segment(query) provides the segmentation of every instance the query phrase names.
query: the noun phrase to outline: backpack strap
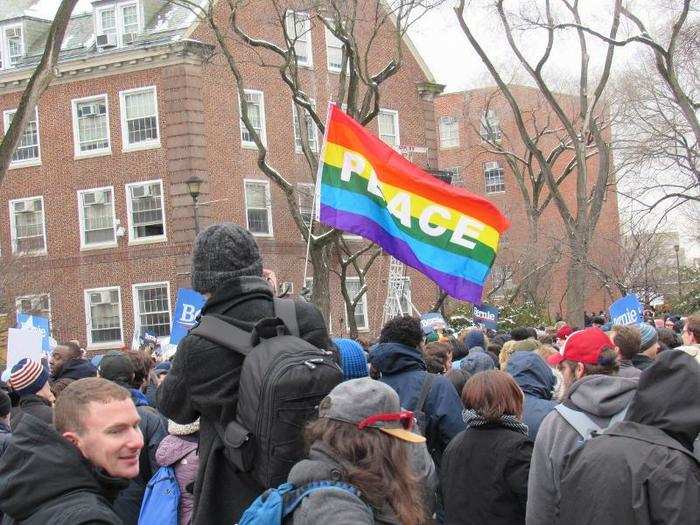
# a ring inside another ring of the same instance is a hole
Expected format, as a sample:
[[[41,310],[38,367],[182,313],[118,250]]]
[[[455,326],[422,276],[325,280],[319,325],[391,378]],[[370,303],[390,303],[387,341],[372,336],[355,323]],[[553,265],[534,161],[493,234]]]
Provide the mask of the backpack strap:
[[[427,372],[422,384],[421,390],[415,407],[413,412],[425,412],[424,408],[429,394],[435,379],[436,375],[431,373]]]
[[[274,300],[274,314],[284,322],[290,333],[292,335],[296,337],[300,337],[300,333],[296,313],[296,307],[294,301],[291,299],[283,299],[275,297]]]
[[[338,489],[351,494],[355,496],[371,509],[361,498],[361,493],[357,488],[350,484],[344,482],[327,480],[329,481],[314,481],[286,493],[283,497],[283,505],[282,518],[286,517],[293,512],[303,500],[307,496],[317,491],[331,489]]]
[[[246,355],[252,350],[251,343],[251,334],[213,315],[204,315],[197,326],[188,333],[196,335],[227,348]]]
[[[562,404],[558,404],[555,409],[582,437],[584,441],[585,441],[591,438],[594,432],[598,433],[602,431],[601,427],[596,424],[592,419],[583,412],[571,409]]]

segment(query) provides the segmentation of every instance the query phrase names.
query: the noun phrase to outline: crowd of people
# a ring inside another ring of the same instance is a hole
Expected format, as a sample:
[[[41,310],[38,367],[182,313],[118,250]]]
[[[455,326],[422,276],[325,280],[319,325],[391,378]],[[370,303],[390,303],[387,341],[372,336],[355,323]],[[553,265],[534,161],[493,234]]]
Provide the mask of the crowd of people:
[[[277,299],[263,276],[262,259],[253,235],[234,224],[218,224],[198,234],[192,260],[192,287],[206,297],[199,324],[181,341],[172,360],[162,360],[149,340],[140,350],[114,351],[88,359],[77,340],[58,344],[47,363],[24,359],[12,366],[0,392],[0,512],[3,524],[277,524],[519,524],[690,524],[698,521],[700,504],[700,313],[672,319],[660,329],[647,322],[616,327],[602,316],[586,316],[587,326],[520,327],[498,332],[472,327],[453,333],[423,329],[418,317],[400,316],[388,321],[373,343],[331,337],[319,309],[304,300]]]

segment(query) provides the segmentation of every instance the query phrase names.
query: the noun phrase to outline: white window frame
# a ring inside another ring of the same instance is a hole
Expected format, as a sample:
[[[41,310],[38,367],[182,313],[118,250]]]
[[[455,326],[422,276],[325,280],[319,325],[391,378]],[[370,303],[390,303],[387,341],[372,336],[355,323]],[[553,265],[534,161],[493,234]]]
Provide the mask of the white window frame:
[[[87,349],[94,349],[118,348],[124,345],[123,305],[120,286],[109,286],[84,290],[84,303],[85,311],[86,331]],[[92,329],[91,306],[89,298],[89,293],[117,290],[119,303],[119,316],[120,340],[100,343],[93,343],[92,338]]]
[[[105,11],[114,11],[115,21],[115,27],[117,43],[116,47],[121,48],[125,47],[123,39],[124,33],[124,25],[123,12],[124,8],[135,5],[137,13],[138,27],[136,33],[139,34],[143,32],[143,19],[141,9],[138,1],[129,0],[124,2],[119,2],[106,6],[95,9],[94,13],[95,27],[95,35],[100,35],[105,34],[102,25],[102,18],[101,13]]]
[[[381,127],[379,115],[387,115],[391,116],[394,122],[395,128],[396,140],[396,144],[392,145],[385,142],[388,145],[396,149],[400,148],[401,142],[400,138],[399,115],[398,110],[393,110],[384,108],[380,108],[379,114],[377,120],[377,129],[380,140],[382,135],[380,127]]]
[[[303,153],[303,150],[301,140],[301,128],[299,116],[299,110],[293,100],[292,102],[292,123],[294,139],[295,151],[297,153]],[[314,135],[314,144],[311,148],[311,151],[318,153],[319,149],[319,131],[315,122],[305,110],[302,111],[303,116],[308,118],[309,122],[308,123]],[[316,106],[314,98],[309,100],[313,108]],[[299,122],[299,126],[297,128],[297,121]]]
[[[47,296],[48,302],[48,316],[49,326],[51,326],[52,310],[51,298],[51,294],[47,292],[43,293],[39,293],[31,294],[20,296],[15,297],[15,317],[21,313],[19,306],[22,300],[31,300],[43,296]]]
[[[31,159],[18,161],[12,160],[9,165],[9,169],[13,169],[25,167],[41,165],[41,154],[40,131],[39,124],[38,107],[35,106],[35,118],[37,133],[37,139],[38,157]],[[3,111],[3,126],[4,133],[7,133],[10,125],[10,115],[16,113],[16,108]],[[21,131],[24,133],[25,129]]]
[[[134,245],[147,244],[163,242],[167,241],[167,229],[166,204],[164,194],[164,187],[162,179],[153,179],[151,180],[135,182],[125,184],[125,194],[127,207],[128,231],[128,245]],[[162,216],[163,222],[163,234],[156,236],[138,238],[134,237],[131,195],[130,188],[139,186],[150,185],[148,184],[160,183]]]
[[[365,292],[361,298],[361,302],[363,306],[364,318],[364,323],[362,326],[358,325],[357,328],[358,331],[365,332],[369,331],[369,322],[368,315],[369,311],[368,306],[367,292]],[[346,329],[349,330],[349,313],[346,304],[345,307]],[[360,278],[355,276],[346,277],[346,281],[356,282],[360,283]],[[354,300],[354,296],[352,299]]]
[[[9,200],[8,205],[9,205],[11,237],[11,245],[12,253],[15,254],[25,256],[40,256],[48,254],[48,241],[46,233],[46,217],[44,199],[42,195]],[[44,240],[44,247],[42,250],[27,252],[17,252],[16,223],[14,209],[15,202],[32,201],[39,199],[42,205],[42,232]]]
[[[289,37],[294,43],[294,48],[297,59],[297,64],[301,67],[312,69],[313,67],[313,45],[312,34],[311,17],[308,12],[302,11],[287,10],[285,14],[285,25]],[[298,38],[294,41],[294,35],[289,33],[288,19],[293,16],[292,20],[296,28],[296,17],[303,17],[305,23],[303,33],[304,41]],[[307,60],[303,61],[299,60],[299,56],[296,47],[300,43],[307,45]]]
[[[438,124],[439,144],[440,149],[447,149],[456,148],[460,147],[459,120],[457,117],[450,115],[444,115],[439,118]],[[445,133],[443,131],[443,126],[447,119],[451,119],[449,125],[455,125],[457,132],[455,137],[445,137]]]
[[[169,318],[169,324],[172,328],[172,314],[170,288],[170,281],[163,281],[159,282],[136,283],[132,285],[132,299],[133,305],[134,327],[135,331],[137,327],[140,329],[139,317],[141,313],[139,309],[138,292],[139,288],[158,287],[166,286],[167,292],[167,310]],[[158,337],[159,341],[163,342],[165,340],[169,339],[170,335]]]
[[[22,23],[13,23],[15,24],[10,24],[0,27],[0,70],[6,70],[14,68],[16,65],[11,64],[10,55],[10,49],[9,42],[6,36],[6,31],[11,29],[20,28],[21,34],[21,43],[22,51],[20,58],[26,55],[25,31]]]
[[[327,71],[334,73],[339,73],[342,71],[342,67],[337,67],[330,62],[329,57],[330,56],[328,52],[329,48],[337,49],[339,48],[341,52],[341,59],[342,61],[343,45],[341,40],[336,37],[328,27],[324,26],[325,32],[326,58]],[[339,47],[337,43],[340,43]]]
[[[301,199],[302,195],[299,191],[299,188],[303,187],[311,190],[311,196],[312,200],[311,209],[311,215],[310,220],[308,226],[314,222],[315,222],[314,213],[315,189],[315,185],[312,183],[307,183],[299,182],[296,183],[297,189],[297,202],[300,215],[302,214],[302,204]],[[302,218],[303,221],[303,215]]]
[[[260,107],[261,121],[260,138],[264,146],[267,146],[266,123],[265,107],[264,92],[259,90],[246,89],[243,94],[253,94],[260,95]],[[243,137],[243,133],[248,131],[240,116],[242,113],[242,101],[239,95],[238,99],[239,107],[240,138],[242,147],[246,149],[257,149],[257,146],[254,141],[246,141]]]
[[[156,85],[142,87],[119,91],[121,129],[122,141],[122,151],[126,152],[159,148],[161,147],[161,135],[159,121],[158,99]],[[152,92],[154,99],[156,130],[158,138],[154,140],[148,140],[132,144],[129,141],[129,137],[126,113],[126,96],[149,91]]]
[[[484,189],[486,194],[500,194],[506,192],[506,188],[505,173],[503,167],[496,161],[489,162],[485,162],[483,166],[484,182]],[[487,179],[487,172],[496,170],[500,171],[502,183],[504,190],[490,191]]]
[[[112,248],[118,246],[116,207],[115,201],[116,197],[115,191],[113,186],[102,186],[104,187],[93,188],[77,191],[78,210],[78,214],[80,233],[80,251],[86,251],[95,249]],[[84,195],[88,193],[98,192],[98,191],[110,190],[112,195],[112,217],[114,236],[114,241],[110,242],[95,243],[87,244],[85,238],[84,219],[83,215],[84,209]]]
[[[262,184],[265,186],[266,205],[268,219],[269,233],[261,233],[251,232],[251,234],[257,237],[270,238],[274,237],[274,234],[272,218],[272,205],[270,185],[270,181],[261,179],[244,179],[244,207],[246,224],[246,228],[250,231],[249,223],[248,208],[246,185],[249,183]]]
[[[492,142],[499,143],[502,138],[502,131],[498,114],[492,109],[486,109],[481,113],[480,124],[480,136],[483,142]]]
[[[111,136],[109,98],[107,94],[97,94],[99,95],[89,96],[71,100],[73,128],[74,158],[79,159],[97,157],[111,155],[112,152],[111,147],[112,145]],[[80,103],[99,100],[104,98],[106,112],[107,136],[108,146],[104,148],[82,152],[80,149],[80,141],[77,110],[77,107]]]

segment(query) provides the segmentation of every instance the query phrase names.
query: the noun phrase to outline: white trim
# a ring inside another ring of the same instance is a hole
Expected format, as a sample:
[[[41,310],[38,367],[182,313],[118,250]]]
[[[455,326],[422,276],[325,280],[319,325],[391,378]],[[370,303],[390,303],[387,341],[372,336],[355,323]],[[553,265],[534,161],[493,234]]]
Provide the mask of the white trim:
[[[169,318],[169,326],[172,327],[172,317],[173,313],[171,308],[170,287],[170,281],[160,281],[158,282],[136,283],[132,285],[132,296],[134,331],[138,328],[140,329],[141,325],[138,319],[141,313],[138,306],[138,289],[141,288],[161,286],[166,285],[167,301],[167,310]],[[159,341],[163,342],[164,340],[169,339],[169,334],[168,336],[158,337]]]
[[[298,119],[299,125],[299,140],[301,143],[301,127],[299,117],[299,110],[293,99],[292,101],[292,128],[293,132],[295,153],[303,153],[303,148],[301,144],[297,145],[297,128],[295,124]],[[318,128],[315,122],[305,110],[301,111],[305,117],[309,117],[308,127],[310,125],[315,137],[314,142],[315,147],[311,148],[311,152],[319,153],[319,137]],[[315,99],[308,99],[314,109],[316,106]]]
[[[394,121],[396,140],[396,144],[393,145],[386,143],[390,146],[396,149],[400,147],[401,143],[400,139],[399,114],[397,110],[395,110],[384,108],[380,108],[378,116],[377,121],[377,130],[379,138],[381,139],[380,121],[379,116],[382,114],[392,116]]]
[[[43,195],[29,197],[9,200],[8,203],[10,218],[11,249],[12,253],[25,256],[40,256],[48,254],[48,241],[46,233],[46,218],[44,200]],[[42,230],[44,242],[44,246],[43,250],[28,252],[18,252],[16,242],[15,213],[13,207],[14,203],[24,201],[33,201],[39,199],[41,203],[42,207],[41,213],[42,215]]]
[[[113,185],[87,189],[77,191],[78,213],[80,236],[80,251],[87,251],[91,250],[117,247],[118,243],[116,220],[116,214],[115,193]],[[86,244],[85,239],[85,234],[83,216],[84,207],[83,200],[84,194],[106,190],[110,190],[112,197],[112,218],[114,237],[114,242],[107,242],[90,244]]]
[[[94,33],[95,37],[99,35],[105,34],[102,25],[101,13],[105,11],[114,11],[115,25],[114,29],[116,37],[116,49],[126,47],[123,41],[123,35],[125,34],[123,12],[124,8],[131,6],[135,6],[137,15],[137,34],[142,34],[144,24],[141,3],[137,0],[125,0],[127,1],[117,2],[107,6],[101,6],[94,9]]]
[[[452,115],[441,115],[438,120],[438,145],[440,150],[459,148],[460,146],[460,138],[459,119]],[[446,138],[443,133],[443,123],[446,119],[450,119],[450,125],[455,125],[457,130],[456,143],[453,143],[455,139],[452,137],[449,138],[449,143],[445,145]]]
[[[159,121],[158,99],[156,85],[142,87],[119,91],[120,111],[120,122],[122,141],[122,151],[126,152],[158,148],[161,147],[161,135]],[[148,140],[132,144],[128,143],[128,129],[126,115],[126,109],[125,96],[148,91],[152,91],[154,99],[155,116],[156,124],[156,130],[158,137],[156,140]]]
[[[107,93],[71,100],[73,132],[74,154],[74,159],[80,159],[100,156],[111,155],[111,135],[109,101]],[[108,146],[105,148],[90,150],[83,152],[80,149],[80,140],[78,124],[77,105],[84,102],[96,101],[104,98],[106,112],[107,136]]]
[[[22,161],[15,161],[11,160],[8,169],[14,169],[32,166],[37,166],[41,165],[41,154],[40,131],[39,124],[38,107],[35,105],[35,116],[37,140],[38,157]],[[16,113],[17,108],[12,109],[3,110],[3,130],[5,134],[9,128],[10,124],[8,117],[10,113]],[[20,131],[23,135],[24,130]]]
[[[25,36],[26,34],[23,22],[18,23],[13,23],[1,26],[0,29],[0,56],[2,59],[2,67],[0,67],[0,71],[3,71],[13,69],[15,66],[11,64],[9,44],[6,37],[6,31],[12,29],[19,27],[21,31],[21,42],[22,52],[20,57],[26,56],[26,49],[27,49]]]
[[[329,44],[329,40],[332,38],[336,40],[340,43],[341,57],[342,61],[343,42],[335,36],[332,32],[328,27],[324,25],[325,35],[325,42],[326,64],[326,68],[329,72],[338,74],[342,71],[342,67],[336,67],[331,65],[329,59],[329,55],[328,50],[331,46]],[[333,21],[326,19],[331,23]],[[332,47],[335,49],[337,47]]]
[[[48,292],[44,292],[40,293],[37,293],[20,296],[15,296],[15,316],[17,316],[20,312],[18,304],[21,300],[31,299],[37,297],[43,296],[43,295],[47,296],[48,300],[48,310],[49,314],[48,318],[49,324],[49,328],[51,325],[52,313],[51,294]]]
[[[358,325],[356,330],[365,332],[369,331],[368,306],[367,290],[362,296],[361,300],[363,307],[364,323],[362,326]],[[346,330],[349,330],[349,314],[346,303],[345,306],[345,314]],[[350,276],[346,277],[346,281],[358,282],[360,285],[360,278],[356,276]],[[354,300],[354,297],[351,298]]]
[[[98,288],[84,289],[84,303],[85,311],[86,331],[87,349],[102,349],[120,347],[124,344],[123,315],[121,288],[120,286],[109,286]],[[118,291],[119,311],[119,319],[120,339],[102,343],[92,343],[92,328],[91,307],[89,299],[89,293],[105,291],[111,291],[116,289]]]
[[[311,15],[305,11],[296,11],[292,9],[288,9],[285,13],[284,23],[291,40],[295,36],[290,34],[287,21],[290,15],[294,17],[293,20],[295,32],[296,34],[296,16],[300,15],[305,18],[305,30],[302,35],[308,37],[308,42],[302,42],[306,44],[307,48],[308,60],[302,63],[299,59],[296,49],[296,43],[299,42],[298,34],[293,46],[297,60],[298,67],[313,69],[313,43],[312,32]]]
[[[246,228],[250,231],[248,216],[248,207],[246,185],[249,183],[263,184],[265,187],[266,203],[269,231],[268,233],[256,233],[251,231],[252,234],[257,237],[270,238],[274,238],[274,232],[272,218],[272,205],[270,185],[270,181],[262,179],[246,179],[243,180],[244,184],[244,207],[246,224]]]
[[[127,208],[128,240],[129,245],[149,244],[167,241],[166,206],[164,195],[163,183],[162,179],[151,179],[153,180],[134,182],[125,184],[125,192]],[[133,227],[132,208],[130,188],[134,187],[147,185],[159,182],[160,186],[161,206],[162,210],[163,230],[163,235],[139,238],[135,238],[133,234]]]
[[[245,89],[243,94],[253,94],[260,95],[260,106],[261,128],[260,133],[259,133],[261,141],[266,148],[267,146],[266,123],[265,109],[264,92],[259,90]],[[248,131],[240,117],[242,110],[242,102],[240,96],[238,97],[239,109],[239,122],[240,132],[239,134],[242,148],[247,149],[257,149],[257,145],[252,141],[247,141],[243,139],[243,133]]]

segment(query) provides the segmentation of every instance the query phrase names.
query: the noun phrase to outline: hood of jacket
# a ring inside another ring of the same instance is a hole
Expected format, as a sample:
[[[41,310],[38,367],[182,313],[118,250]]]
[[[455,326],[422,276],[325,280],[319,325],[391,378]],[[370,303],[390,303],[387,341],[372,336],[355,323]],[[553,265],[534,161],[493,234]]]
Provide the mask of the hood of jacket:
[[[608,418],[621,411],[628,406],[635,394],[638,384],[638,379],[596,374],[584,377],[573,383],[564,404],[573,404],[577,408],[596,416],[603,418]]]
[[[539,355],[531,351],[517,351],[510,357],[505,371],[510,374],[524,393],[539,398],[548,400],[552,398],[552,394],[556,381],[555,377],[551,369]]]
[[[54,377],[54,380],[62,379],[65,378],[77,380],[90,377],[95,377],[97,374],[97,369],[91,362],[85,359],[71,359],[64,364],[58,375]]]
[[[136,407],[137,406],[150,406],[149,400],[146,395],[139,390],[134,388],[128,388],[131,394],[131,397]]]
[[[420,350],[400,343],[391,342],[377,344],[371,351],[368,358],[369,363],[373,365],[383,374],[390,375],[413,370],[427,370],[427,368]]]
[[[0,509],[20,522],[39,510],[42,505],[75,492],[90,492],[101,495],[111,500],[128,485],[129,480],[111,477],[101,472],[82,456],[78,449],[62,437],[50,426],[29,414],[25,414],[13,433],[13,438],[0,461]]]
[[[198,441],[195,436],[190,436],[184,437],[172,435],[165,436],[159,445],[156,454],[156,461],[161,466],[171,466],[198,448]]]
[[[268,299],[271,303],[273,294],[266,280],[261,277],[251,276],[243,276],[230,279],[217,289],[215,293],[207,300],[202,310],[202,315],[210,313],[215,313],[226,314],[227,310],[235,306],[242,299],[248,299],[252,295],[256,295],[263,299]]]
[[[626,416],[627,420],[654,427],[663,431],[692,451],[694,441],[700,431],[700,366],[694,358],[685,352],[677,350],[668,350],[659,354],[652,365],[644,371],[639,380],[639,386]]]

